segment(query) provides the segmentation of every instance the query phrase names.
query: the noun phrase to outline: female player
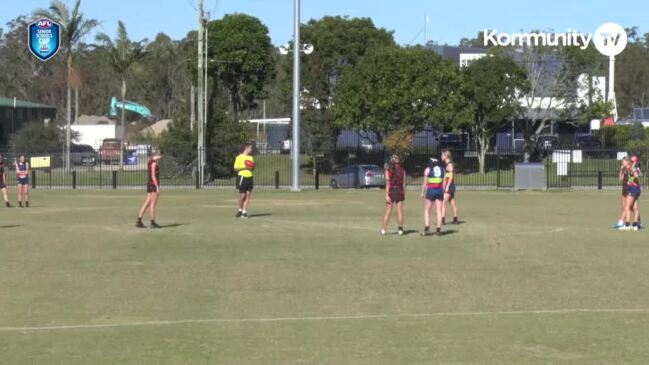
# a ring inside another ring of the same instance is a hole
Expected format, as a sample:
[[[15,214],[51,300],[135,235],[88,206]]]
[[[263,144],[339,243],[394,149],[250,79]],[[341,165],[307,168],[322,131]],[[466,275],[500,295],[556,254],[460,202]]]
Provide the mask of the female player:
[[[446,208],[447,204],[451,206],[453,211],[453,224],[459,224],[458,215],[458,210],[456,202],[455,195],[456,187],[454,177],[454,163],[452,159],[452,153],[448,150],[443,150],[442,153],[441,158],[445,165],[444,194],[444,203],[442,207],[442,224],[446,224],[445,220],[446,216]]]
[[[630,160],[626,155],[622,160],[622,162],[619,173],[619,180],[622,184],[621,205],[621,215],[619,220],[616,225],[612,227],[616,229],[624,228],[625,224],[626,202],[628,194],[628,189],[629,167],[634,159],[637,164],[638,160],[637,156],[632,156]],[[633,211],[638,211],[638,229],[642,228],[641,219],[639,212],[639,203],[637,199],[633,207]],[[642,172],[640,170],[638,166],[637,168],[640,176],[642,176]]]
[[[386,202],[386,209],[384,214],[381,235],[385,235],[394,204],[397,208],[398,232],[399,236],[404,234],[403,226],[404,222],[403,209],[403,203],[405,199],[406,179],[406,171],[401,167],[399,155],[391,155],[390,162],[385,166],[386,188],[386,194],[385,198]]]
[[[24,207],[29,208],[29,185],[30,167],[24,155],[21,155],[18,162],[16,164],[17,184],[17,188],[19,207],[23,208],[23,202],[25,203]]]
[[[163,156],[162,150],[158,149],[154,149],[152,155],[147,163],[147,174],[148,178],[147,187],[147,195],[143,204],[139,212],[136,224],[136,228],[146,228],[142,221],[143,216],[148,208],[149,208],[151,219],[151,228],[161,228],[156,222],[156,209],[160,191],[160,176],[159,163]]]
[[[3,197],[6,207],[10,208],[11,204],[9,203],[8,194],[7,183],[6,172],[4,162],[4,158],[1,154],[0,157],[0,190],[2,191]]]
[[[636,165],[638,161],[637,157],[633,156],[631,159],[626,161],[627,172],[628,176],[628,194],[626,198],[625,215],[624,219],[625,221],[625,225],[624,230],[638,230],[639,210],[634,208],[635,204],[636,204],[641,193],[640,184],[639,185],[640,171]],[[630,223],[632,211],[634,214],[634,222],[632,227]]]
[[[442,215],[442,209],[444,197],[444,190],[443,181],[445,173],[444,167],[440,161],[432,157],[429,165],[424,171],[424,175],[421,194],[422,198],[425,198],[424,215],[425,228],[422,235],[426,236],[430,235],[430,211],[434,203],[436,210],[436,235],[441,237]]]

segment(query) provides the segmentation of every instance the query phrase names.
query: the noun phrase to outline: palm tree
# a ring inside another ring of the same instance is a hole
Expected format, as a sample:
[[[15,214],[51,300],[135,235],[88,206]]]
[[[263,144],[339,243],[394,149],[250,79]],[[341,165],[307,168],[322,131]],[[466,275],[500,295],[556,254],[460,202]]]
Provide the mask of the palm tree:
[[[73,55],[78,52],[81,41],[91,30],[101,23],[95,19],[87,19],[80,11],[81,0],[76,0],[75,4],[71,11],[63,1],[59,0],[52,0],[48,9],[38,9],[33,12],[34,17],[46,17],[60,24],[62,36],[61,42],[67,63],[67,109],[66,132],[66,169],[70,169],[70,147],[71,135],[70,131],[71,115],[71,87],[70,83],[73,67]]]
[[[119,20],[116,37],[113,41],[108,35],[101,33],[96,36],[96,40],[105,50],[108,54],[109,61],[114,70],[120,75],[122,80],[121,93],[121,100],[122,104],[121,113],[121,125],[123,130],[122,141],[122,146],[120,154],[120,166],[123,166],[124,158],[123,154],[125,147],[125,138],[126,134],[125,117],[126,79],[126,75],[133,65],[139,62],[146,54],[146,48],[147,40],[135,41],[130,40],[125,26],[123,22]]]

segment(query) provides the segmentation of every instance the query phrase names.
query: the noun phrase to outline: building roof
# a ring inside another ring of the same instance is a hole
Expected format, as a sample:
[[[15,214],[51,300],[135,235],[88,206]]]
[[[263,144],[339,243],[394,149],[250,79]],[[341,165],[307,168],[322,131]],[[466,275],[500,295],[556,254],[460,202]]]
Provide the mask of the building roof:
[[[74,124],[77,125],[115,125],[116,121],[104,116],[85,115],[81,115]]]
[[[40,109],[55,109],[55,107],[43,104],[27,101],[16,99],[16,108]],[[14,99],[6,97],[0,97],[0,107],[14,107]]]
[[[161,120],[151,125],[143,130],[144,135],[145,134],[150,134],[156,137],[159,136],[163,132],[168,129],[169,124],[173,122],[173,120],[171,119],[164,119],[166,120]]]

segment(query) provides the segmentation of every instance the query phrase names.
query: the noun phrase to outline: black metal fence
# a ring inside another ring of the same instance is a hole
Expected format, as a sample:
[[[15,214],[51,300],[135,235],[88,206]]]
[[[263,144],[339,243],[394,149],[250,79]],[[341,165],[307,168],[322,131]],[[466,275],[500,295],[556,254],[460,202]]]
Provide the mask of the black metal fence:
[[[32,166],[30,183],[33,189],[136,189],[143,188],[147,181],[146,165],[149,150],[126,154],[121,165],[118,160],[111,163],[102,162],[100,158],[92,159],[73,156],[71,169],[64,168],[64,154],[25,153]],[[543,160],[549,189],[603,189],[619,187],[618,174],[621,159],[628,152],[613,150],[586,150],[567,149],[551,151]],[[477,151],[455,150],[454,157],[456,168],[456,181],[460,189],[510,189],[514,187],[515,172],[514,165],[523,160],[523,155],[514,151],[491,151],[486,154],[484,164],[484,174],[481,170]],[[300,187],[317,189],[329,187],[337,172],[347,166],[355,164],[370,164],[383,166],[388,157],[387,152],[359,149],[337,151],[331,154],[315,155],[301,155],[300,168]],[[166,188],[208,189],[217,188],[233,188],[235,180],[234,172],[210,168],[217,161],[208,161],[204,182],[199,182],[194,151],[182,153],[167,149],[161,164],[161,184]],[[256,154],[255,187],[282,189],[290,187],[292,162],[289,154]],[[402,161],[408,176],[408,184],[415,186],[421,183],[421,177],[430,157],[439,155],[437,151],[413,151]],[[8,181],[12,181],[14,172],[13,159],[5,157]],[[640,152],[643,171],[648,169],[649,150]],[[230,167],[233,162],[233,155],[231,160],[217,162],[222,166]]]

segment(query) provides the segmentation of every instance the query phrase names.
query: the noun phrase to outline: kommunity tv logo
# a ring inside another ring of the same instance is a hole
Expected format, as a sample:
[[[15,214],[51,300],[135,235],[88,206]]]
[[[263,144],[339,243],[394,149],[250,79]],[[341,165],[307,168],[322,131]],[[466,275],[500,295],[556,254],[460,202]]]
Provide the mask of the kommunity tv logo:
[[[618,24],[609,22],[601,25],[594,33],[584,33],[571,30],[567,32],[558,33],[542,32],[530,32],[508,33],[500,32],[496,29],[483,31],[484,47],[497,46],[506,47],[510,46],[527,47],[536,47],[543,46],[556,47],[560,46],[567,47],[578,47],[583,50],[588,48],[591,42],[602,55],[613,57],[619,54],[625,49],[628,42],[627,34],[624,28]]]

